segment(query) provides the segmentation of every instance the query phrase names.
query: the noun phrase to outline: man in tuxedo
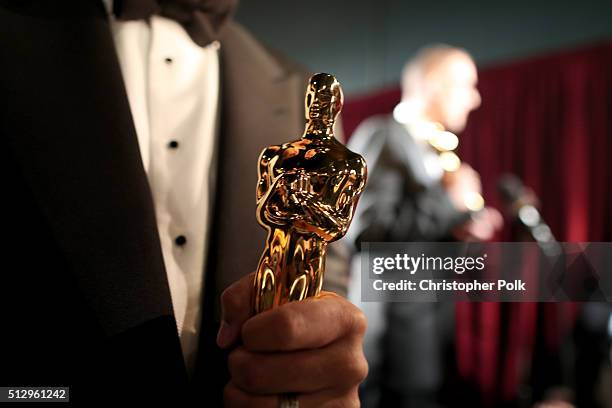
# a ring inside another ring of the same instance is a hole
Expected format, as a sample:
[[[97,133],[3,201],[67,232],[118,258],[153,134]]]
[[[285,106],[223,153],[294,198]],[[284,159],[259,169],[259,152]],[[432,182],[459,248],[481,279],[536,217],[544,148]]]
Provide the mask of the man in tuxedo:
[[[2,0],[0,4],[0,93],[3,99],[0,120],[5,221],[0,319],[3,331],[0,353],[0,386],[69,386],[73,402],[133,400],[137,401],[198,402],[220,407],[224,394],[226,406],[278,406],[278,394],[293,393],[302,407],[358,406],[356,387],[368,370],[360,346],[366,323],[362,314],[345,300],[331,293],[251,317],[251,281],[266,236],[253,216],[257,156],[264,146],[281,143],[303,131],[303,101],[305,77],[293,66],[272,55],[231,18],[235,3],[229,0],[17,2]]]
[[[478,212],[472,212],[466,198],[481,191],[479,176],[469,165],[463,164],[452,172],[446,172],[438,152],[431,146],[430,137],[442,134],[443,130],[459,133],[465,127],[469,113],[480,105],[480,96],[476,88],[477,76],[476,66],[468,53],[461,49],[444,45],[425,47],[407,63],[402,74],[402,100],[391,116],[369,118],[360,125],[351,138],[349,147],[365,156],[369,169],[369,182],[363,194],[348,238],[358,247],[360,242],[418,242],[460,240],[488,240],[500,225],[501,217],[497,211],[486,207]],[[452,339],[452,308],[438,303],[398,303],[365,303],[361,305],[372,324],[365,339],[365,349],[372,371],[362,389],[362,402],[365,407],[435,407],[443,381],[444,346]],[[359,287],[358,279],[354,280],[352,287]]]

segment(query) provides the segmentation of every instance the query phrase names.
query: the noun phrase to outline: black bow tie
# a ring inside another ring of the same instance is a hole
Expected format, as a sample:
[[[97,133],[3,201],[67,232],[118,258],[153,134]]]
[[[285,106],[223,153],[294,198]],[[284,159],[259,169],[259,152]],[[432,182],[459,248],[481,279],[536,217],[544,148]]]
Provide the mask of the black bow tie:
[[[151,15],[156,14],[176,20],[183,26],[196,44],[203,47],[218,39],[220,30],[231,16],[236,7],[238,0],[113,0],[113,12],[119,20],[129,20],[148,19]]]

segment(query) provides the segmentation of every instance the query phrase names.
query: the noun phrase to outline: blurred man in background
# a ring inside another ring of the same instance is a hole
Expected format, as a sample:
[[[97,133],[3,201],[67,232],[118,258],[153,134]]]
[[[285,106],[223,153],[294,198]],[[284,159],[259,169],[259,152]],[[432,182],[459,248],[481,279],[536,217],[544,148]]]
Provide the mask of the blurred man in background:
[[[461,163],[453,152],[458,142],[453,132],[461,132],[465,127],[469,113],[480,105],[480,96],[476,88],[477,71],[471,56],[464,50],[444,45],[436,45],[422,50],[406,64],[402,74],[402,101],[396,108],[392,117],[377,117],[366,120],[356,131],[350,141],[350,148],[364,155],[369,165],[369,183],[362,197],[349,238],[358,248],[360,242],[474,240],[489,240],[501,225],[501,216],[496,210],[483,206],[479,176],[468,164]],[[452,308],[433,303],[362,304],[371,325],[364,345],[372,371],[362,390],[363,406],[406,407],[424,407],[435,406],[443,378],[443,350],[446,343],[452,341]],[[357,282],[352,288],[360,288]]]

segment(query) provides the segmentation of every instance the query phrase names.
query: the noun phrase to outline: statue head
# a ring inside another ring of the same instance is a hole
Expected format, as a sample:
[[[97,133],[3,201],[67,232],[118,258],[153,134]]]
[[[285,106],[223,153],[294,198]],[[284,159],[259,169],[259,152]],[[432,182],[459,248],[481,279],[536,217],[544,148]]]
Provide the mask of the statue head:
[[[340,84],[334,76],[326,73],[319,73],[312,76],[309,81],[305,98],[305,112],[306,120],[311,123],[326,127],[331,127],[342,108],[343,102],[343,94]]]

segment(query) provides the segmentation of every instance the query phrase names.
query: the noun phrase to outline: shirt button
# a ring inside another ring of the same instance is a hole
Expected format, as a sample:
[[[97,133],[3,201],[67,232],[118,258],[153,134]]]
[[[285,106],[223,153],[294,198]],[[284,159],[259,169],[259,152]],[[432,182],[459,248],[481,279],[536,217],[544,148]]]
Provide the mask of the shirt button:
[[[179,145],[178,141],[174,140],[173,140],[168,143],[168,147],[172,149],[176,149],[180,146]]]
[[[171,64],[173,61],[173,59],[169,57],[167,57],[163,60],[168,64]]]
[[[185,236],[184,235],[180,235],[175,238],[175,244],[179,246],[181,246],[185,245],[187,241]]]

